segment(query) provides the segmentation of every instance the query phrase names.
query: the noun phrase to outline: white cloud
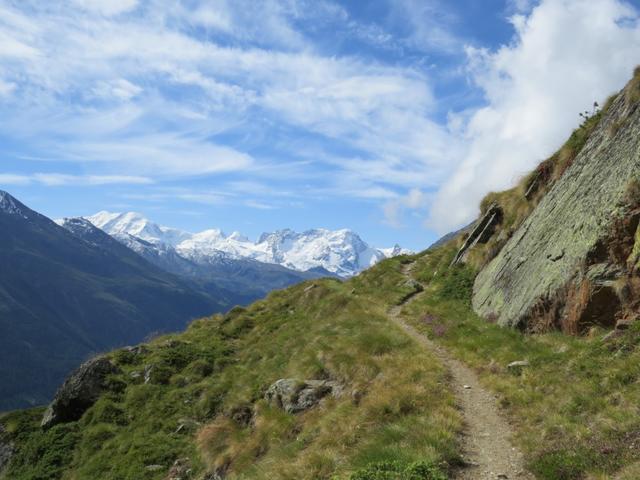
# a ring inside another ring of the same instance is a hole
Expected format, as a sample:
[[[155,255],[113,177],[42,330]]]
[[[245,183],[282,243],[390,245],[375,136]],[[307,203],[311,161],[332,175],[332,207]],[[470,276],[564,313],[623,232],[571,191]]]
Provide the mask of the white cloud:
[[[494,52],[468,48],[471,77],[485,93],[487,104],[472,115],[466,127],[466,136],[462,142],[467,151],[451,176],[439,191],[430,214],[429,224],[444,233],[466,223],[477,214],[479,201],[488,191],[508,188],[523,174],[530,170],[560,146],[579,122],[578,114],[622,87],[630,77],[634,66],[640,62],[640,28],[636,11],[625,3],[615,0],[545,0],[526,17],[517,15],[512,21],[517,30],[515,41]]]
[[[119,166],[140,175],[157,176],[187,176],[246,170],[254,163],[250,156],[227,147],[213,144],[200,139],[182,138],[166,134],[135,137],[111,141],[79,142],[58,153],[58,158],[66,158],[71,160],[100,163]]]
[[[452,52],[459,51],[462,46],[460,39],[454,34],[452,26],[457,20],[446,2],[439,0],[395,0],[391,3],[402,23],[411,26],[410,34],[407,40],[412,47],[424,51]]]
[[[143,193],[130,193],[120,194],[121,198],[132,200],[141,200],[147,202],[161,202],[178,200],[198,204],[213,206],[219,206],[228,203],[232,195],[227,192],[220,191],[202,190],[188,189],[180,187],[164,187],[162,188],[156,188],[151,191],[146,191]]]
[[[534,7],[535,0],[507,0],[507,10],[516,13],[528,13]]]
[[[26,48],[18,63],[7,64],[7,82],[14,82],[22,107],[2,129],[58,160],[79,162],[91,168],[92,161],[112,166],[113,172],[137,175],[205,175],[229,171],[275,172],[272,164],[215,141],[217,134],[252,129],[255,118],[266,119],[268,129],[276,125],[303,130],[357,152],[359,160],[342,162],[341,156],[325,159],[333,176],[346,169],[354,175],[376,174],[375,182],[398,182],[410,189],[420,180],[434,184],[444,173],[449,150],[445,130],[427,117],[436,108],[428,77],[410,68],[385,65],[348,56],[335,57],[319,54],[293,26],[294,21],[316,11],[340,19],[345,12],[329,3],[296,1],[260,3],[257,13],[250,8],[255,2],[201,2],[194,10],[173,2],[159,0],[150,3],[116,2],[108,13],[102,2],[83,2],[84,9],[53,11],[36,7],[28,14],[17,8],[1,7],[11,21],[5,26],[0,20],[0,32],[20,41]],[[194,36],[190,25],[199,22],[225,32],[235,40],[222,45],[207,37]],[[292,156],[305,156],[306,145],[294,152],[286,144],[279,147]],[[142,14],[104,17],[136,8]],[[179,102],[172,97],[179,88]]]
[[[0,173],[0,185],[25,185],[29,184],[31,180],[29,176],[23,175]]]
[[[186,13],[192,22],[199,25],[220,30],[226,32],[232,32],[233,22],[228,4],[225,0],[220,1],[213,1],[206,5],[199,6],[195,11]]]
[[[387,202],[383,205],[384,221],[387,225],[397,228],[402,227],[402,216],[405,210],[423,211],[428,207],[429,201],[429,196],[417,188],[413,188],[406,195]]]
[[[74,175],[55,173],[36,173],[30,177],[35,181],[44,185],[51,186],[68,186],[66,185],[85,186],[106,185],[113,184],[131,184],[140,185],[153,183],[152,180],[146,177],[122,175]]]
[[[7,82],[3,81],[0,77],[0,97],[5,97],[10,95],[16,88],[16,84],[12,82]]]
[[[277,208],[273,205],[262,202],[254,200],[245,200],[244,205],[250,208],[252,208],[260,210],[271,210]]]
[[[138,0],[73,0],[73,3],[89,11],[101,14],[101,15],[110,16],[117,15],[134,9],[138,3]]]
[[[115,98],[123,100],[129,100],[139,94],[142,90],[142,88],[125,79],[120,78],[108,82],[100,81],[93,90],[94,94],[99,97],[111,98]]]
[[[121,184],[140,185],[153,183],[152,179],[146,177],[122,175],[77,175],[57,173],[36,173],[28,175],[24,175],[5,173],[0,173],[0,184],[17,185],[27,185],[35,183],[47,186],[93,186],[100,185]]]

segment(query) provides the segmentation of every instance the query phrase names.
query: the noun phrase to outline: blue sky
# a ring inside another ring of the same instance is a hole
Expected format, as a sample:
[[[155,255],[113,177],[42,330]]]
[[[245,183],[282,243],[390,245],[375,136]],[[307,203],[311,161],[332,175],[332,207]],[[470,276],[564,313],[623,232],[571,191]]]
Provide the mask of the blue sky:
[[[469,222],[477,213],[478,200],[488,191],[507,187],[557,148],[578,123],[578,112],[622,87],[640,60],[639,3],[619,0],[507,0],[377,0],[373,1],[289,0],[272,1],[216,0],[69,0],[57,2],[0,0],[0,185],[36,210],[52,217],[89,215],[99,210],[142,212],[156,222],[194,231],[214,227],[251,236],[281,228],[353,228],[373,245],[422,249],[441,234]]]

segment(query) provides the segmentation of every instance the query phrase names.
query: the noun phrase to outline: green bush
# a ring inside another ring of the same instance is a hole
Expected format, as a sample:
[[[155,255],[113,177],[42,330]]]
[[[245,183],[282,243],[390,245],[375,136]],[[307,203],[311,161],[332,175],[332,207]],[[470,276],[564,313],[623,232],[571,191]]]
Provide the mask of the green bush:
[[[92,424],[104,423],[107,424],[123,426],[128,424],[124,410],[114,402],[103,398],[98,401],[94,407],[87,414],[87,423]]]
[[[472,268],[466,265],[456,265],[447,270],[442,279],[439,294],[441,298],[449,300],[461,300],[469,303],[471,298],[476,273]]]
[[[192,344],[183,342],[174,342],[168,346],[161,348],[157,355],[162,363],[169,367],[178,371],[182,369],[197,358],[199,353],[195,347]]]
[[[540,455],[532,464],[531,469],[539,478],[547,480],[571,480],[583,478],[585,472],[593,461],[590,452],[585,451],[559,450]]]
[[[198,378],[202,378],[207,377],[213,373],[214,366],[213,363],[203,359],[199,359],[190,363],[185,370],[185,375],[192,376]]]
[[[24,438],[12,460],[5,477],[14,480],[56,480],[60,478],[73,458],[73,451],[80,437],[77,423],[57,425],[50,429]]]
[[[405,464],[398,462],[384,462],[372,464],[350,475],[349,480],[447,480],[446,475],[436,466],[431,463],[422,461],[409,464]]]

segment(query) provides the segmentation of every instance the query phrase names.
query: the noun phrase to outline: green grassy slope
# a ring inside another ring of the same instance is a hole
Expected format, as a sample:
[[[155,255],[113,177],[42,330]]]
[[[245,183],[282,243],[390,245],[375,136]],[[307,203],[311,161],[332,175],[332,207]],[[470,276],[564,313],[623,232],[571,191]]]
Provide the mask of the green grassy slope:
[[[6,475],[13,480],[49,478],[82,479],[162,479],[175,459],[189,457],[195,477],[217,469],[227,469],[229,478],[328,478],[347,475],[379,461],[397,462],[390,469],[407,470],[413,462],[427,462],[413,467],[413,472],[433,470],[429,465],[455,464],[458,458],[457,436],[462,426],[441,365],[387,321],[385,311],[411,291],[400,272],[401,258],[386,262],[348,282],[318,280],[277,292],[245,309],[235,308],[229,314],[195,321],[185,333],[155,339],[140,356],[117,350],[111,357],[125,372],[111,379],[112,388],[78,422],[59,426],[43,433],[38,426],[40,411],[10,413],[1,420],[15,438],[19,448]],[[267,386],[282,377],[305,379],[331,378],[345,386],[339,398],[326,398],[320,406],[294,416],[267,405],[263,398]],[[248,406],[255,413],[252,427],[234,422],[232,413]],[[151,383],[145,384],[139,376],[146,365],[154,365]],[[418,478],[439,478],[428,473]]]
[[[43,432],[37,427],[41,410],[10,413],[1,420],[19,446],[5,479],[163,479],[175,459],[189,457],[195,480],[207,473],[223,469],[231,479],[399,479],[442,478],[432,473],[376,473],[378,462],[396,462],[387,469],[405,470],[415,461],[444,473],[460,461],[461,420],[443,370],[434,358],[411,341],[386,318],[385,312],[410,291],[400,270],[407,257],[388,260],[347,282],[318,280],[277,292],[247,308],[194,322],[185,333],[155,339],[140,356],[118,350],[111,355],[125,373],[112,378],[112,389],[78,421]],[[475,272],[469,267],[447,268],[455,251],[455,242],[417,256],[413,274],[427,291],[402,309],[405,319],[477,370],[483,383],[497,394],[514,427],[517,439],[537,479],[605,479],[624,468],[619,479],[637,478],[640,390],[639,384],[640,328],[633,328],[612,342],[602,342],[600,331],[582,339],[555,334],[528,336],[492,325],[472,314],[469,297]],[[265,389],[275,380],[288,377],[302,379],[331,378],[345,386],[340,398],[327,398],[319,406],[300,414],[287,414],[263,401]],[[255,415],[249,425],[234,420],[234,413],[248,408]],[[135,375],[154,364],[154,376],[148,385]],[[515,372],[505,367],[514,360],[528,360],[531,365]]]

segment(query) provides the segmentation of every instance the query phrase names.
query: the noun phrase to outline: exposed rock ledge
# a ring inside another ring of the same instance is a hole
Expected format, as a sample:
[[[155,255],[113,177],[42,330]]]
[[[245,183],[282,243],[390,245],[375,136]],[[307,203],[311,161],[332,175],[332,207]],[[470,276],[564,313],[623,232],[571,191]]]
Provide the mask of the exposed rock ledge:
[[[640,108],[635,100],[640,79],[635,79],[615,99],[572,164],[508,241],[499,253],[477,276],[474,287],[473,306],[476,312],[501,324],[533,331],[548,327],[562,328],[574,333],[580,329],[580,325],[573,325],[567,305],[567,292],[584,290],[584,280],[589,274],[589,268],[597,262],[620,263],[612,261],[611,254],[601,255],[601,252],[611,252],[611,238],[618,225],[626,224],[628,231],[635,228],[629,217],[633,205],[629,205],[628,198],[629,188],[640,180]],[[602,305],[589,305],[591,297],[601,304],[602,285],[596,285],[600,290],[583,291],[585,302],[574,314],[574,323],[588,313],[590,322],[596,321],[591,313],[603,310]],[[622,235],[633,237],[633,230]]]
[[[501,208],[496,204],[492,204],[483,215],[476,223],[473,227],[469,235],[452,261],[452,265],[453,265],[463,262],[469,250],[478,244],[486,243],[490,239],[494,232],[496,227],[502,220],[503,213]]]

